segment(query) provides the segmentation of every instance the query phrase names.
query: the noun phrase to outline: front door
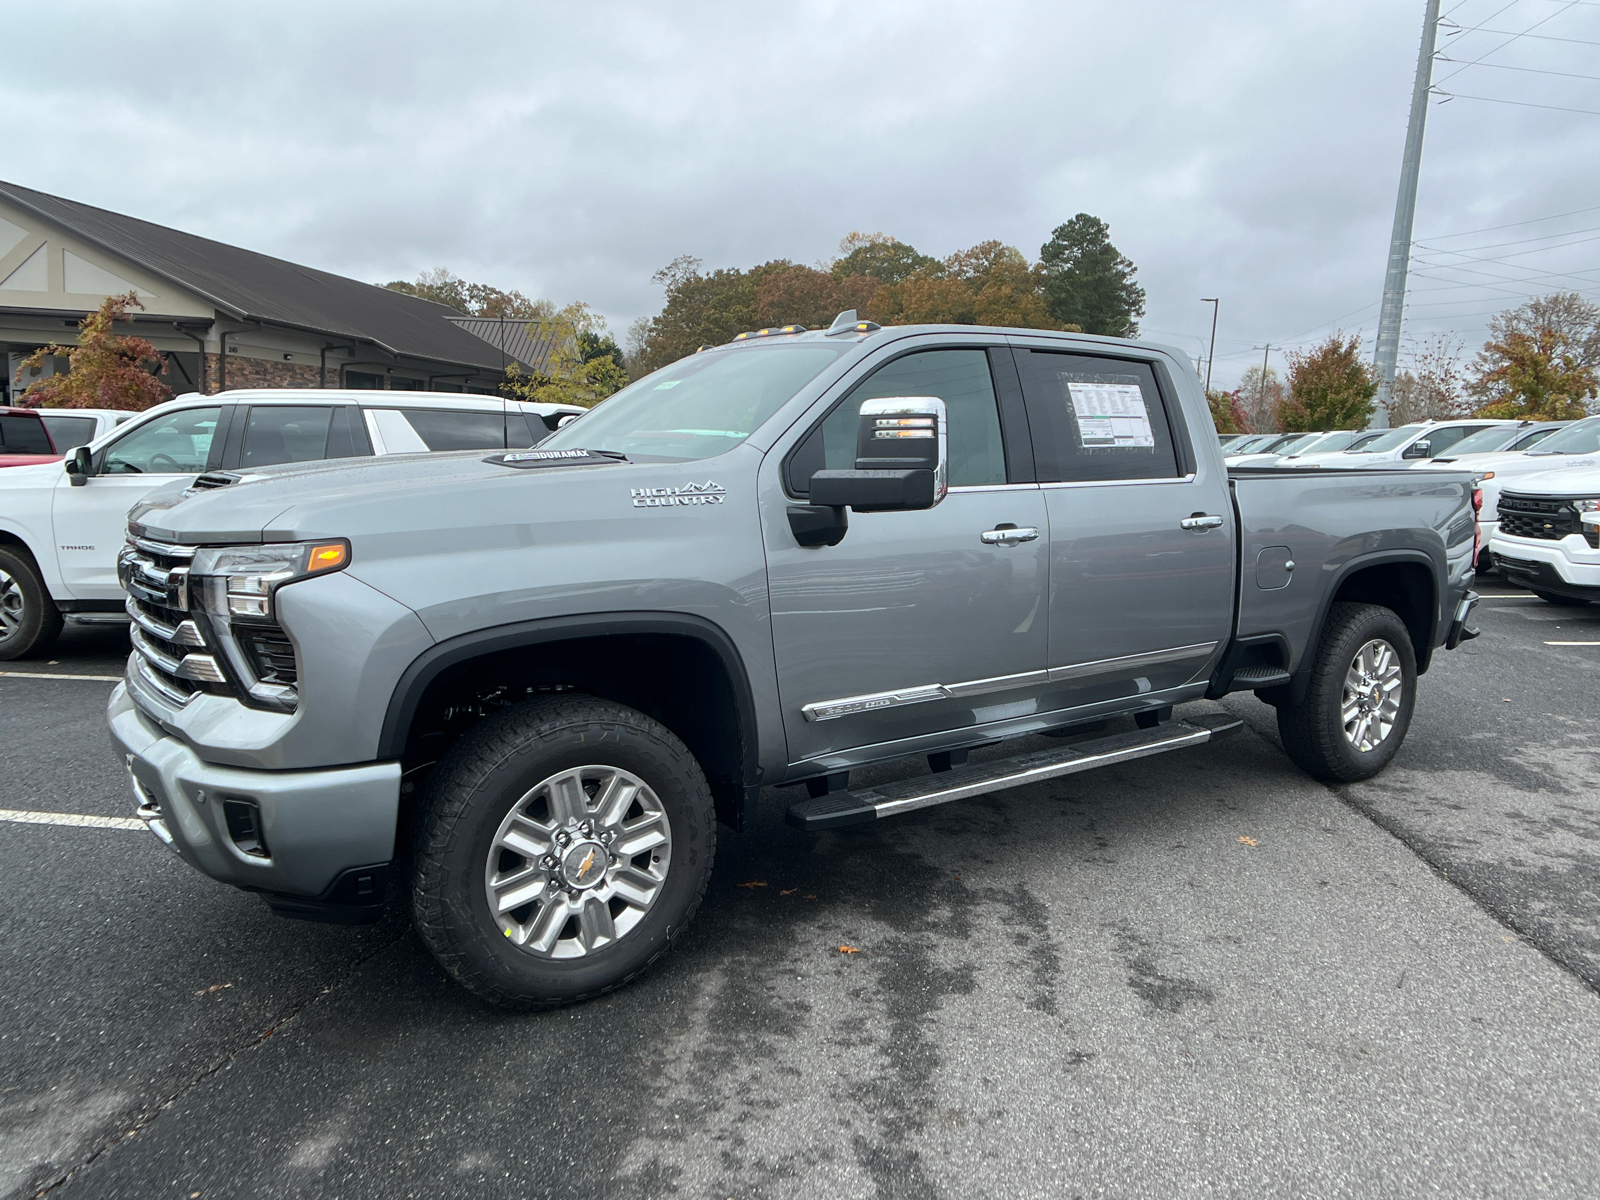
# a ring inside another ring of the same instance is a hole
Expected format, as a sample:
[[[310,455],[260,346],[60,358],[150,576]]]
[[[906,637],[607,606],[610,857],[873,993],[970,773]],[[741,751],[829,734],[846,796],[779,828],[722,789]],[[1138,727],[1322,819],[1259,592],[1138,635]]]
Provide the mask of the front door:
[[[82,486],[73,487],[64,472],[53,493],[52,515],[58,564],[64,584],[74,600],[115,601],[125,598],[116,575],[116,558],[125,541],[128,511],[148,493],[177,479],[190,479],[207,469],[221,412],[220,405],[180,409],[133,425],[97,453],[97,472]]]
[[[1148,360],[1020,348],[1015,354],[1025,393],[1038,473],[1050,517],[1050,705],[1065,708],[1167,691],[1206,677],[1231,633],[1235,531],[1226,479],[1205,462],[1195,462],[1184,432],[1184,416],[1169,378]]]
[[[947,405],[951,489],[942,503],[926,511],[850,514],[848,532],[836,547],[800,548],[786,523],[787,500],[770,480],[766,539],[775,654],[790,760],[826,767],[829,753],[1002,719],[1031,707],[1044,663],[1047,636],[1045,504],[1025,456],[1019,394],[1010,427],[1002,419],[988,351],[972,347],[912,351],[877,368],[817,424],[786,459],[789,497],[801,493],[814,469],[853,467],[860,401],[889,396],[939,396]],[[1009,528],[1016,534],[986,541],[983,533]]]

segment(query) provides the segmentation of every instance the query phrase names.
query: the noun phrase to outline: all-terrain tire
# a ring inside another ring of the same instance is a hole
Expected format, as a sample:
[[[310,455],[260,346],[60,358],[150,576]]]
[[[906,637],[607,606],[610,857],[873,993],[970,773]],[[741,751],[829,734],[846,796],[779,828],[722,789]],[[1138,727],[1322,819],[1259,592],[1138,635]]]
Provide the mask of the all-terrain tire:
[[[1586,606],[1590,603],[1588,599],[1563,595],[1535,589],[1530,589],[1536,597],[1549,604],[1560,607],[1579,607]]]
[[[25,551],[9,546],[0,546],[0,661],[11,660],[46,650],[55,642],[63,627],[63,618],[50,596],[31,557]]]
[[[1333,782],[1353,782],[1371,777],[1387,766],[1403,743],[1413,711],[1417,677],[1415,656],[1407,627],[1395,611],[1372,603],[1335,602],[1331,607],[1314,655],[1309,684],[1302,703],[1278,706],[1278,726],[1283,745],[1291,760],[1315,778]],[[1343,714],[1348,700],[1346,681],[1358,654],[1375,641],[1388,647],[1399,669],[1398,709],[1386,734],[1367,749],[1359,748],[1348,731]]]
[[[419,817],[412,889],[413,918],[418,934],[447,972],[466,988],[493,1004],[515,1010],[551,1008],[595,997],[629,983],[658,961],[687,927],[703,897],[710,877],[715,849],[715,808],[704,773],[686,746],[661,723],[620,704],[585,696],[557,696],[532,701],[485,719],[457,741],[433,772]],[[514,807],[520,812],[543,781],[590,766],[624,772],[648,786],[654,804],[670,828],[669,867],[652,904],[614,941],[568,958],[542,956],[518,944],[504,926],[511,917],[491,911],[485,872],[499,870],[491,856]]]

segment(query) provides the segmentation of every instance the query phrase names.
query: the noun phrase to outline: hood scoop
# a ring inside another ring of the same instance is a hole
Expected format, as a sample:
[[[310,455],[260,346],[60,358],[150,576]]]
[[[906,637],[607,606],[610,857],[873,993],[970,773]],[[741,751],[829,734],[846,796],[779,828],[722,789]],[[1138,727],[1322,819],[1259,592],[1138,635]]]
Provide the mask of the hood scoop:
[[[558,450],[530,450],[514,451],[492,455],[483,459],[485,463],[519,469],[532,469],[558,466],[614,464],[627,461],[626,457],[617,452],[574,448]]]
[[[198,476],[185,492],[186,496],[202,491],[215,489],[232,485],[240,481],[240,476],[230,472],[219,472],[204,473]]]

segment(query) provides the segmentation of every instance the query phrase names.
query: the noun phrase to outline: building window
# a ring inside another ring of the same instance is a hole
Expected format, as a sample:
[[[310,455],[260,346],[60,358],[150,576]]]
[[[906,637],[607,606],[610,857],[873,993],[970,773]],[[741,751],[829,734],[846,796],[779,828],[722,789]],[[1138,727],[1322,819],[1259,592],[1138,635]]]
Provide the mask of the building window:
[[[369,389],[382,390],[385,386],[385,377],[379,374],[346,369],[345,374],[345,387],[349,389]]]

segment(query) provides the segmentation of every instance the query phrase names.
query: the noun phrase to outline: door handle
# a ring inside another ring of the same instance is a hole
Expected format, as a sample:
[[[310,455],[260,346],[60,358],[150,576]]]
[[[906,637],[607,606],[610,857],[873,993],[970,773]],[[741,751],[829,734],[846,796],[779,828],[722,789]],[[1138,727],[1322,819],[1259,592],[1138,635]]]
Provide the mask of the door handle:
[[[1011,547],[1027,541],[1038,540],[1039,530],[1035,527],[1003,526],[982,532],[981,541],[987,545],[999,545]]]
[[[1223,525],[1225,517],[1218,515],[1211,515],[1198,513],[1180,520],[1180,527],[1185,530],[1203,531]]]

